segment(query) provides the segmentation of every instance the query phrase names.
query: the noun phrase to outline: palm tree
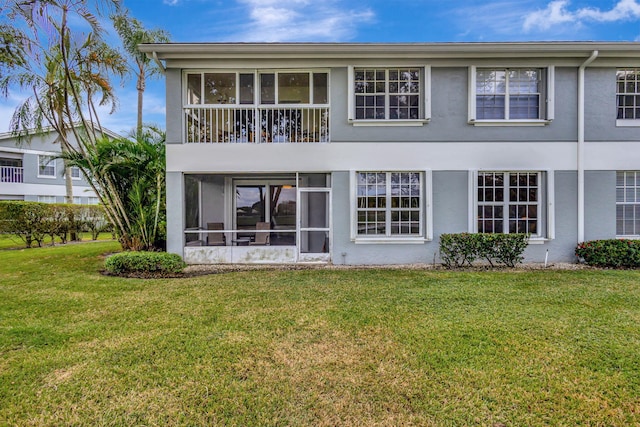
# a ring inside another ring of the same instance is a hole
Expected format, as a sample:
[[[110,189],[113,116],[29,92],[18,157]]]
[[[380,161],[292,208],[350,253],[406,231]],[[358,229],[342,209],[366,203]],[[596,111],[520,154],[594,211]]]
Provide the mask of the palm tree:
[[[103,138],[99,139],[83,153],[76,152],[64,154],[70,165],[79,167],[88,178],[92,186],[105,208],[106,213],[110,221],[114,226],[119,240],[124,249],[139,250],[161,249],[163,245],[166,219],[165,206],[165,138],[164,133],[154,128],[147,127],[133,139],[124,138],[116,139]]]
[[[22,45],[19,52],[24,58],[20,61],[12,60],[15,55],[9,44],[7,52],[1,56],[0,92],[7,96],[10,88],[17,87],[27,90],[32,94],[14,112],[11,122],[11,131],[23,139],[28,138],[32,129],[41,134],[47,126],[56,130],[62,153],[74,150],[84,150],[83,145],[95,141],[96,135],[102,133],[95,109],[94,97],[97,91],[101,96],[100,105],[111,103],[115,108],[115,98],[108,76],[112,74],[122,75],[125,71],[122,59],[116,51],[108,47],[101,38],[102,30],[96,18],[88,8],[86,0],[25,0],[20,2],[4,2],[4,10],[9,10],[9,17],[24,24],[26,30],[17,29],[12,32],[0,27],[3,38],[9,40],[30,40],[27,44]],[[92,29],[85,38],[81,38],[71,30],[68,23],[70,14],[81,17]],[[69,166],[65,164],[66,202],[73,203],[73,190]],[[98,3],[119,6],[119,0],[112,0]],[[70,135],[74,135],[77,145],[70,144]]]
[[[169,33],[161,29],[148,30],[143,26],[141,22],[129,15],[127,10],[123,12],[111,16],[115,28],[120,37],[124,48],[131,60],[129,67],[131,72],[136,78],[136,88],[138,92],[137,119],[137,124],[136,131],[139,135],[142,131],[143,122],[142,118],[143,102],[143,96],[146,86],[146,79],[156,77],[160,75],[161,71],[159,67],[155,66],[147,55],[139,51],[138,45],[142,43],[154,43],[167,42],[171,39]]]

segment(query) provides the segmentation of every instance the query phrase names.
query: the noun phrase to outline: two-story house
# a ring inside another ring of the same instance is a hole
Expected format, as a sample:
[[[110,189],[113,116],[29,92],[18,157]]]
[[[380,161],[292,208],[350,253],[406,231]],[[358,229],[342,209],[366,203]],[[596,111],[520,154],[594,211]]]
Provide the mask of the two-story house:
[[[14,200],[33,201],[49,203],[65,203],[66,191],[63,161],[57,157],[60,153],[60,144],[56,142],[58,133],[51,129],[45,129],[43,133],[33,134],[21,141],[10,132],[0,134],[0,200]],[[79,168],[71,167],[73,190],[73,203],[78,204],[98,204],[98,198],[81,172]],[[119,138],[120,136],[104,128],[105,134],[113,138]],[[71,144],[76,144],[72,134],[70,140]]]
[[[640,236],[640,43],[572,42],[533,43],[424,43],[396,44],[294,43],[178,43],[141,45],[141,49],[166,69],[168,251],[181,254],[188,263],[301,262],[332,262],[338,264],[387,264],[437,261],[439,234],[461,232],[530,233],[527,261],[573,261],[576,243],[592,239]]]

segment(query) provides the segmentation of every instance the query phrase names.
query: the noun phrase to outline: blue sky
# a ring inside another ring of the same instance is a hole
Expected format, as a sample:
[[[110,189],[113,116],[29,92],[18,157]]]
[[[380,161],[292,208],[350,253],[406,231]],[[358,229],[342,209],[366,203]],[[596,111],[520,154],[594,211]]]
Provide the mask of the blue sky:
[[[169,31],[175,42],[278,42],[301,41],[334,42],[450,42],[580,40],[607,41],[640,41],[640,0],[582,1],[554,0],[509,0],[487,1],[466,0],[448,1],[424,0],[360,0],[356,2],[342,0],[124,0],[124,5],[148,28],[162,28]],[[136,96],[134,83],[130,81],[118,87],[119,109],[113,114],[103,113],[102,122],[111,130],[125,134],[135,126]],[[145,96],[144,120],[164,126],[164,81],[151,81]],[[15,93],[0,105],[0,132],[8,130],[9,116],[22,97]],[[111,36],[113,43],[117,43],[117,38]]]

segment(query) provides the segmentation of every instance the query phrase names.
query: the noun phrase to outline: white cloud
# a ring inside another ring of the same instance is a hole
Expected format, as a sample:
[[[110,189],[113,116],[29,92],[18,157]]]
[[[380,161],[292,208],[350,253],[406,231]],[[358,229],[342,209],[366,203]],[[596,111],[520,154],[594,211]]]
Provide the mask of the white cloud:
[[[226,39],[236,41],[264,41],[271,42],[294,41],[338,41],[352,38],[355,34],[358,24],[370,22],[374,19],[375,15],[369,8],[356,9],[345,6],[342,1],[313,2],[308,0],[239,0],[239,3],[248,9],[249,20],[240,26],[241,30],[227,35]]]
[[[572,11],[568,9],[569,0],[554,0],[549,3],[545,9],[535,11],[526,15],[523,24],[523,29],[528,32],[535,30],[547,30],[555,26],[567,24],[580,25],[585,21],[602,22],[613,22],[629,20],[640,19],[640,4],[635,0],[619,0],[611,10],[603,11],[597,8],[586,7]]]
[[[163,4],[171,6],[173,6],[177,5],[179,0],[163,0]]]

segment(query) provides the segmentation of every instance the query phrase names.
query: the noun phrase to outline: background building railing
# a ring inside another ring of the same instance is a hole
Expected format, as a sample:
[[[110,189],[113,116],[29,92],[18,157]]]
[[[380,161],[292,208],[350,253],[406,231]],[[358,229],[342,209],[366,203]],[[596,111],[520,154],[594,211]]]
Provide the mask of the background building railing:
[[[208,106],[206,107],[184,108],[185,141],[189,143],[304,143],[329,142],[329,107],[290,106],[282,107],[254,107],[248,108]]]
[[[23,167],[4,166],[0,166],[0,182],[9,183],[23,183]]]

